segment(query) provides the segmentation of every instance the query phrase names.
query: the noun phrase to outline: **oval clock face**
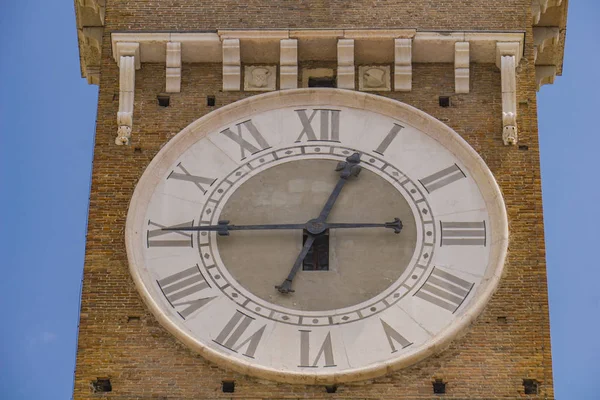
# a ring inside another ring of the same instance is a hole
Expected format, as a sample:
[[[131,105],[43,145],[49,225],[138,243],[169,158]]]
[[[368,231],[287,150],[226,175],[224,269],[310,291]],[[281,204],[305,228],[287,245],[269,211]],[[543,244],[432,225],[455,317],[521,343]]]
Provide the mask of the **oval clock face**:
[[[412,364],[439,350],[468,325],[485,305],[499,282],[507,246],[507,222],[501,194],[490,172],[474,151],[451,129],[418,110],[391,100],[361,93],[330,89],[306,89],[272,93],[237,102],[201,118],[172,139],[158,154],[140,180],[131,203],[127,223],[126,242],[132,275],[145,301],[162,324],[177,337],[210,360],[243,373],[286,382],[325,384],[370,378]]]

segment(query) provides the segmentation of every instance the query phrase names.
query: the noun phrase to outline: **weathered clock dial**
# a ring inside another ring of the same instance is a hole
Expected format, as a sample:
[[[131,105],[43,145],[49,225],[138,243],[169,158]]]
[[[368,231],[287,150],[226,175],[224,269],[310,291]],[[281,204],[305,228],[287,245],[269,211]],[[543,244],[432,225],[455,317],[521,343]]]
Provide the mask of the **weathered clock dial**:
[[[258,96],[227,106],[198,120],[172,139],[150,164],[139,183],[131,203],[127,224],[127,245],[132,274],[146,302],[163,325],[178,338],[213,361],[245,373],[286,382],[331,383],[370,378],[413,363],[442,348],[480,313],[499,281],[507,245],[507,223],[501,194],[490,172],[474,151],[451,129],[419,111],[395,101],[356,92],[324,89],[287,91]]]

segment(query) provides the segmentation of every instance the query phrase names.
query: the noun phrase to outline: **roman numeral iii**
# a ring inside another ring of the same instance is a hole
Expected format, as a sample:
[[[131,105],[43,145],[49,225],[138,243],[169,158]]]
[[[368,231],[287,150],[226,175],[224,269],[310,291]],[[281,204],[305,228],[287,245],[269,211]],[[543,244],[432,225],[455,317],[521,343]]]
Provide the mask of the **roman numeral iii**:
[[[486,246],[486,228],[485,221],[480,222],[440,222],[441,232],[441,246],[454,246],[458,245],[465,246]]]
[[[295,142],[299,142],[303,140],[305,135],[308,141],[322,140],[323,141],[334,141],[339,142],[340,115],[341,111],[339,110],[325,109],[313,109],[311,114],[309,116],[306,109],[302,109],[298,110],[295,110],[302,124],[303,129]],[[318,138],[313,127],[313,121],[318,114],[317,125],[319,128],[319,135]]]
[[[254,320],[255,319],[237,310],[236,312],[222,330],[214,341],[220,345],[232,351],[236,352],[246,345],[243,355],[250,358],[254,358],[254,355],[260,342],[266,327],[266,324],[252,333],[253,334],[244,335]]]
[[[414,295],[430,303],[445,309],[453,313],[458,309],[473,288],[474,284],[442,270],[435,266],[432,272],[424,284]]]
[[[161,229],[165,228],[192,227],[194,222],[194,220],[171,226],[165,226],[149,220],[147,225],[157,227],[157,229],[147,229],[147,247],[193,247],[193,238],[191,233],[189,233],[178,231],[165,231]],[[154,239],[157,237],[163,237],[160,239]]]
[[[210,286],[201,273],[197,265],[169,276],[157,281],[158,285],[172,307],[177,308],[185,305],[185,308],[178,313],[185,319],[194,312],[201,308],[216,297],[195,297],[206,289],[210,289]]]
[[[270,147],[269,144],[259,131],[251,120],[249,120],[236,124],[237,133],[234,133],[230,127],[220,132],[240,146],[241,155],[241,159],[246,158],[246,151],[252,154],[254,154]],[[248,136],[243,134],[244,132],[248,132],[253,139],[254,144],[245,139],[243,136]]]
[[[170,173],[167,179],[172,179],[190,182],[196,186],[204,193],[206,193],[206,189],[203,185],[211,186],[217,179],[208,178],[200,176],[196,176],[189,173],[180,162],[177,167],[181,172],[174,170]]]
[[[463,172],[456,164],[455,164],[451,166],[433,174],[419,180],[428,193],[432,193],[432,192],[448,185],[456,181],[467,177]]]

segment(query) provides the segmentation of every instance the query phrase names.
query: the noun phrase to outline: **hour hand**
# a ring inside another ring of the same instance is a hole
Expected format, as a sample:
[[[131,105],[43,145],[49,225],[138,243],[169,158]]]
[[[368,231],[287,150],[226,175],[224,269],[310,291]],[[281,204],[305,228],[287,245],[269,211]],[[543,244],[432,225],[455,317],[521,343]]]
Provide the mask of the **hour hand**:
[[[231,225],[228,220],[220,220],[217,225],[210,225],[186,227],[168,228],[164,228],[161,230],[172,231],[216,231],[221,236],[229,236],[230,231],[239,230],[283,230],[304,229],[306,224],[274,224],[252,225]]]

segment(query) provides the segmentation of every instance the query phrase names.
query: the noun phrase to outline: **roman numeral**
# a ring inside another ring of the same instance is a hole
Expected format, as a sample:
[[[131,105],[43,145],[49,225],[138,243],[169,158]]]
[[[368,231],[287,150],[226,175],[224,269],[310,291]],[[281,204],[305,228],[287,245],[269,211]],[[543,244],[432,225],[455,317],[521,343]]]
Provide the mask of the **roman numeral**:
[[[433,174],[424,178],[419,180],[419,181],[429,194],[434,191],[450,184],[456,181],[467,177],[458,166],[455,164],[451,166]]]
[[[189,297],[193,297],[206,289],[210,289],[210,286],[201,273],[197,265],[190,268],[174,274],[157,281],[161,290],[171,305],[175,308],[181,306],[186,306],[183,310],[178,312],[184,319],[208,303],[216,297],[203,297],[192,299]]]
[[[381,319],[380,319],[384,332],[386,336],[391,349],[391,353],[397,352],[395,344],[396,343],[400,345],[402,349],[403,348],[407,347],[413,343],[410,342],[399,333],[392,328],[391,326]]]
[[[446,246],[461,245],[482,246],[486,246],[486,230],[485,221],[480,222],[440,222],[441,230],[441,246],[448,245]]]
[[[247,151],[251,154],[259,152],[271,146],[268,143],[253,123],[252,120],[247,120],[235,125],[238,133],[234,133],[230,128],[228,128],[220,132],[240,146],[242,160],[246,157],[245,152]],[[257,146],[251,143],[242,137],[243,135],[244,129],[252,136]]]
[[[432,272],[424,284],[415,294],[415,296],[454,313],[457,310],[473,288],[474,284],[442,270],[435,266]]]
[[[236,312],[223,329],[214,341],[224,347],[237,353],[239,349],[247,345],[246,349],[243,354],[245,357],[253,358],[266,327],[266,324],[257,330],[252,334],[246,337],[242,341],[242,337],[251,324],[255,319],[237,310]]]
[[[396,137],[401,129],[405,128],[401,125],[395,124],[393,126],[386,136],[376,149],[373,151],[376,153],[383,155],[391,143]]]
[[[179,231],[165,231],[161,228],[167,228],[167,226],[159,224],[150,220],[149,220],[147,225],[158,227],[157,229],[147,229],[147,247],[193,247],[193,241],[192,234]],[[168,228],[189,227],[193,226],[194,220],[190,221],[168,227]],[[168,238],[158,239],[152,239],[163,235],[168,235]]]
[[[210,186],[217,180],[215,179],[198,176],[193,175],[188,172],[180,162],[177,166],[183,173],[173,170],[166,179],[172,179],[185,181],[194,183],[205,195],[206,189],[201,185],[206,185]]]
[[[318,367],[321,358],[324,358],[324,367],[331,367],[336,366],[334,361],[332,341],[330,332],[328,332],[312,364],[310,364],[310,330],[300,330],[300,354],[301,358],[299,367]]]
[[[299,110],[295,110],[302,124],[303,129],[295,142],[300,142],[305,135],[308,141],[322,140],[323,141],[334,141],[339,142],[340,110],[322,109],[313,109],[309,117],[306,109],[301,109]],[[317,138],[315,131],[312,125],[313,120],[318,113],[319,115],[319,138]]]

